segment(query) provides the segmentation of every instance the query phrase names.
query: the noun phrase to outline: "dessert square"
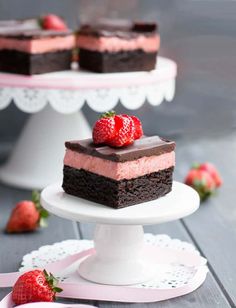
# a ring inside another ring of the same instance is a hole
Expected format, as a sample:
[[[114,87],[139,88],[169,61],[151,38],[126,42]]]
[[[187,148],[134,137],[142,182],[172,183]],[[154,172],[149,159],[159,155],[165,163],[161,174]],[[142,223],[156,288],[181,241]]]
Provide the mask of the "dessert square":
[[[109,23],[98,23],[94,25],[83,25],[78,32],[77,42],[77,46],[79,49],[79,64],[82,69],[100,73],[124,72],[135,71],[149,71],[154,69],[156,64],[156,60],[160,44],[160,38],[158,32],[158,26],[154,23],[134,23],[130,22],[116,23],[114,21]]]
[[[11,73],[29,75],[39,74],[58,71],[69,70],[71,66],[72,49],[75,47],[75,37],[72,31],[60,31],[36,29],[27,29],[13,30],[6,27],[5,32],[3,26],[0,30],[0,71]]]
[[[128,146],[120,148],[114,148],[104,145],[98,146],[93,143],[92,139],[88,139],[77,141],[69,141],[65,143],[66,149],[66,153],[64,159],[64,174],[62,187],[66,193],[106,205],[117,209],[159,198],[170,192],[172,188],[172,177],[175,164],[175,142],[164,139],[156,136],[144,137],[134,141],[134,143]]]

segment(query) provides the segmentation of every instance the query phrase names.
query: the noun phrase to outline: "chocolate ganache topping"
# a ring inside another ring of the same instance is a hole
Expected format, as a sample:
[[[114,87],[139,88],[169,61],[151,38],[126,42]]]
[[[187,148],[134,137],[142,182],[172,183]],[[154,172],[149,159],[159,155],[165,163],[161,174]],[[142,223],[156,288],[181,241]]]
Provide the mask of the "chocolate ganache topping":
[[[104,20],[89,24],[83,24],[80,28],[78,34],[81,35],[85,35],[97,37],[117,37],[125,39],[130,39],[138,37],[141,34],[147,36],[152,36],[157,34],[158,30],[158,26],[156,23],[140,22],[134,22],[122,20],[118,22],[113,20]]]
[[[132,144],[126,147],[118,148],[113,148],[109,146],[97,145],[94,144],[92,139],[87,139],[76,141],[69,141],[65,142],[66,148],[71,150],[93,156],[99,157],[104,159],[113,161],[118,162],[123,162],[135,160],[145,156],[149,157],[155,155],[157,156],[162,154],[171,152],[175,150],[175,142],[158,137],[160,136],[145,137],[137,140]]]

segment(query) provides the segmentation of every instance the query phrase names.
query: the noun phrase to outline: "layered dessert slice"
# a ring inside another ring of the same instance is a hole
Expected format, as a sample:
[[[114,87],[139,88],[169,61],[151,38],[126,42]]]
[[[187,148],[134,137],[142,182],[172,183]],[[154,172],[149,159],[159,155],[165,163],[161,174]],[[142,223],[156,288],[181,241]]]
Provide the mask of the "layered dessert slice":
[[[156,60],[160,44],[160,39],[157,25],[153,23],[144,23],[114,22],[102,22],[92,25],[83,25],[78,32],[77,43],[79,50],[79,64],[81,68],[91,71],[101,73],[103,73],[137,71],[149,71],[154,69],[156,64]]]
[[[113,148],[107,145],[95,145],[92,139],[76,141],[69,141],[65,143],[66,149],[66,153],[64,159],[64,171],[63,188],[66,193],[79,197],[103,204],[116,209],[152,200],[163,196],[171,191],[172,185],[172,178],[175,162],[175,142],[166,140],[156,136],[144,137],[134,141],[134,143],[128,146],[119,148]]]
[[[0,70],[5,72],[28,75],[39,74],[65,70],[69,70],[71,66],[72,49],[75,47],[75,37],[72,31],[60,31],[48,30],[35,29],[31,30],[0,31]]]

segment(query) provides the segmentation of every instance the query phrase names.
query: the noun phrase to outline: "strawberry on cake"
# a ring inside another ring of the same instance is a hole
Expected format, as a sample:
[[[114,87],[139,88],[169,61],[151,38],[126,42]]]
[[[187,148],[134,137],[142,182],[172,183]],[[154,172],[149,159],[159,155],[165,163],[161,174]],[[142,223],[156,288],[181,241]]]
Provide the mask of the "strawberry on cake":
[[[61,18],[55,15],[50,14],[39,19],[11,23],[7,23],[0,25],[0,70],[5,72],[28,75],[39,74],[57,71],[69,70],[71,66],[72,51],[75,46],[75,36],[73,32],[67,28],[67,26]],[[37,23],[42,26],[37,26]]]
[[[120,115],[116,115],[113,113],[106,113],[103,117],[96,122],[93,129],[93,139],[89,139],[74,141],[68,141],[65,143],[66,149],[64,160],[64,175],[62,187],[66,193],[106,205],[113,208],[121,208],[155,199],[163,196],[172,190],[172,178],[175,162],[175,142],[163,139],[157,136],[148,137],[144,136],[140,120],[136,116]]]

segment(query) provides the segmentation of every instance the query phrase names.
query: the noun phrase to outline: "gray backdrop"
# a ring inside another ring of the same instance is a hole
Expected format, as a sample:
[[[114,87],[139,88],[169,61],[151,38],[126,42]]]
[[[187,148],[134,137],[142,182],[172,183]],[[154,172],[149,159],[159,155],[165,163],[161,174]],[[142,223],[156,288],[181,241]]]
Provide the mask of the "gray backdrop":
[[[174,59],[178,65],[178,72],[176,96],[173,102],[163,104],[157,107],[153,107],[147,104],[134,113],[142,117],[146,134],[158,134],[176,138],[182,138],[186,136],[194,138],[212,134],[216,135],[228,133],[236,127],[235,87],[236,83],[236,1],[232,1],[164,0],[160,1],[150,0],[122,0],[117,1],[113,0],[92,1],[84,0],[42,0],[38,1],[26,0],[0,0],[0,19],[17,18],[23,18],[39,15],[48,12],[53,12],[66,18],[71,27],[75,28],[78,21],[83,21],[102,16],[140,19],[155,20],[159,21],[162,44],[160,54]],[[29,115],[18,110],[12,103],[8,108],[0,112],[0,138],[1,146],[9,146],[15,141]],[[83,110],[91,123],[97,118],[97,114],[85,106]],[[125,108],[120,105],[116,110],[124,112]]]

